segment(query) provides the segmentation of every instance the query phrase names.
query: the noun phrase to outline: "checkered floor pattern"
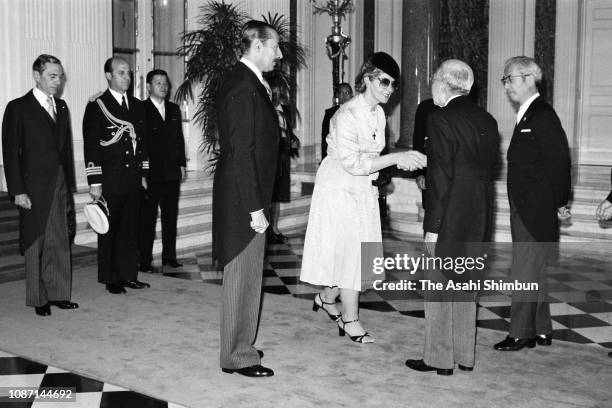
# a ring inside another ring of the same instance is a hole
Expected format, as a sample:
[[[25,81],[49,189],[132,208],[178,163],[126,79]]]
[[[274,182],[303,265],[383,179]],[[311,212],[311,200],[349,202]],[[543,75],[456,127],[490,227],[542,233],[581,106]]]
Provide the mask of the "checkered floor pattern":
[[[549,298],[553,323],[553,339],[612,349],[612,278],[610,274],[609,259],[604,255],[564,254],[550,270]],[[9,387],[74,387],[77,401],[69,403],[70,408],[185,408],[179,405],[160,400],[112,385],[5,353],[0,351],[0,388],[0,404],[0,408],[54,408],[67,407],[66,402],[26,402],[22,403],[6,402]],[[304,231],[288,234],[287,244],[268,245],[264,270],[264,292],[292,296],[312,300],[319,289],[299,281],[299,277],[304,238]],[[361,294],[360,308],[424,318],[422,295],[415,291],[367,291]],[[509,327],[510,307],[509,293],[486,292],[479,295],[478,304],[478,327],[500,330],[500,340],[505,336]],[[222,284],[222,274],[212,266],[210,252],[185,254],[180,260],[185,264],[181,269],[168,269],[163,272],[165,276],[216,284]],[[387,231],[383,234],[385,243],[400,242],[411,242],[419,251],[419,239]],[[500,274],[507,273],[510,263],[511,253],[496,256],[496,268]],[[386,281],[395,281],[408,278],[409,272],[387,272]]]
[[[549,299],[553,324],[553,338],[582,344],[595,344],[612,349],[612,279],[609,259],[604,255],[564,254],[549,270]],[[267,246],[264,270],[264,292],[293,296],[298,298],[313,299],[319,289],[299,281],[299,277],[304,238],[304,230],[288,235],[288,243]],[[424,318],[422,295],[415,291],[370,291],[361,294],[360,308],[385,312],[393,312],[408,316]],[[500,341],[508,331],[510,318],[510,293],[490,291],[478,294],[478,327],[500,330]],[[196,253],[183,260],[185,266],[179,271],[163,273],[168,276],[217,284],[222,284],[222,274],[212,266],[210,253]],[[511,259],[511,252],[497,255],[494,268],[499,276],[508,275]],[[422,244],[412,236],[399,235],[395,232],[385,231],[384,242],[411,242],[417,247]],[[386,281],[397,281],[409,278],[409,272],[387,272]]]
[[[180,405],[166,402],[107,383],[102,382],[29,360],[0,351],[0,408],[106,408],[187,408]],[[33,389],[41,388],[58,390],[72,388],[74,398],[71,402],[67,400],[54,402],[41,400],[24,402],[9,398],[11,390],[24,389]]]

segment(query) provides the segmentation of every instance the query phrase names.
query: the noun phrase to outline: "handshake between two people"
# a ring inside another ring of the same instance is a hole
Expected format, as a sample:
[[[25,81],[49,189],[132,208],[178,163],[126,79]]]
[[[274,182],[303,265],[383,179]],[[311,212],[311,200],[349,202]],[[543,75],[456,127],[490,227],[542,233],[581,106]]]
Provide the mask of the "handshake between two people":
[[[423,168],[427,166],[427,157],[423,154],[415,150],[412,150],[403,152],[392,153],[397,155],[395,162],[398,169],[408,171],[414,171]]]

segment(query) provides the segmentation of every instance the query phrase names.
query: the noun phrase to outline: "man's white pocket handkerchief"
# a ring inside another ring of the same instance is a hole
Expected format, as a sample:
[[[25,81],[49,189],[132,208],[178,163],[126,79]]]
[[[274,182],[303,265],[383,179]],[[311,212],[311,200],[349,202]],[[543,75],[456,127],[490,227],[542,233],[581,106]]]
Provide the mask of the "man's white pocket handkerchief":
[[[523,133],[527,133],[531,132],[531,129],[521,129],[521,131],[519,132]]]

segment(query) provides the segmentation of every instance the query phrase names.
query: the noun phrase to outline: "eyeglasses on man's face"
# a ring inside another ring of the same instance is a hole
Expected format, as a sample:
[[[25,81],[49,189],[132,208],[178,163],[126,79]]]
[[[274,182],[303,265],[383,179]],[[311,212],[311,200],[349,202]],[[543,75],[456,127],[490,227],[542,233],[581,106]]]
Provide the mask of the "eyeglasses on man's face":
[[[532,75],[531,73],[524,73],[526,74],[513,75],[509,75],[503,76],[500,80],[502,85],[504,86],[509,83],[511,84],[514,83],[514,78],[519,78],[519,77],[523,78]]]
[[[385,89],[389,88],[390,85],[393,89],[397,89],[397,81],[389,79],[390,78],[385,78],[375,77],[377,78],[374,78],[378,80],[381,87]]]

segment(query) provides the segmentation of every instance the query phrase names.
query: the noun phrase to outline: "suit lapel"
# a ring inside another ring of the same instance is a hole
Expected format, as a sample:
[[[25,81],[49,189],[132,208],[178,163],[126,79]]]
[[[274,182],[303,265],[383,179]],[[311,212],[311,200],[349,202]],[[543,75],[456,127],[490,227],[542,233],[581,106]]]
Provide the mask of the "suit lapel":
[[[258,93],[261,99],[267,100],[267,105],[276,117],[276,113],[274,107],[265,87],[261,82],[255,73],[248,67],[244,63],[239,62],[239,64],[246,74],[256,86]]]
[[[39,120],[49,125],[51,132],[55,128],[55,123],[51,117],[48,112],[38,101],[34,95],[32,90],[28,94],[29,102],[31,106],[31,112],[38,116]]]
[[[146,100],[146,101],[149,112],[153,112],[154,119],[155,117],[158,122],[164,123],[165,119],[161,116],[161,114],[155,105],[150,98]],[[166,115],[166,120],[168,115],[167,106],[164,100],[164,107]]]
[[[537,106],[540,102],[541,98],[541,96],[539,96],[533,100],[526,111],[525,112],[523,116],[520,120],[515,127],[515,132],[525,128],[527,123],[528,123],[533,115],[537,108]]]
[[[61,151],[66,141],[67,130],[68,122],[68,112],[65,103],[56,101],[56,107],[57,111],[56,118],[56,124],[55,128],[57,133],[59,150]]]

